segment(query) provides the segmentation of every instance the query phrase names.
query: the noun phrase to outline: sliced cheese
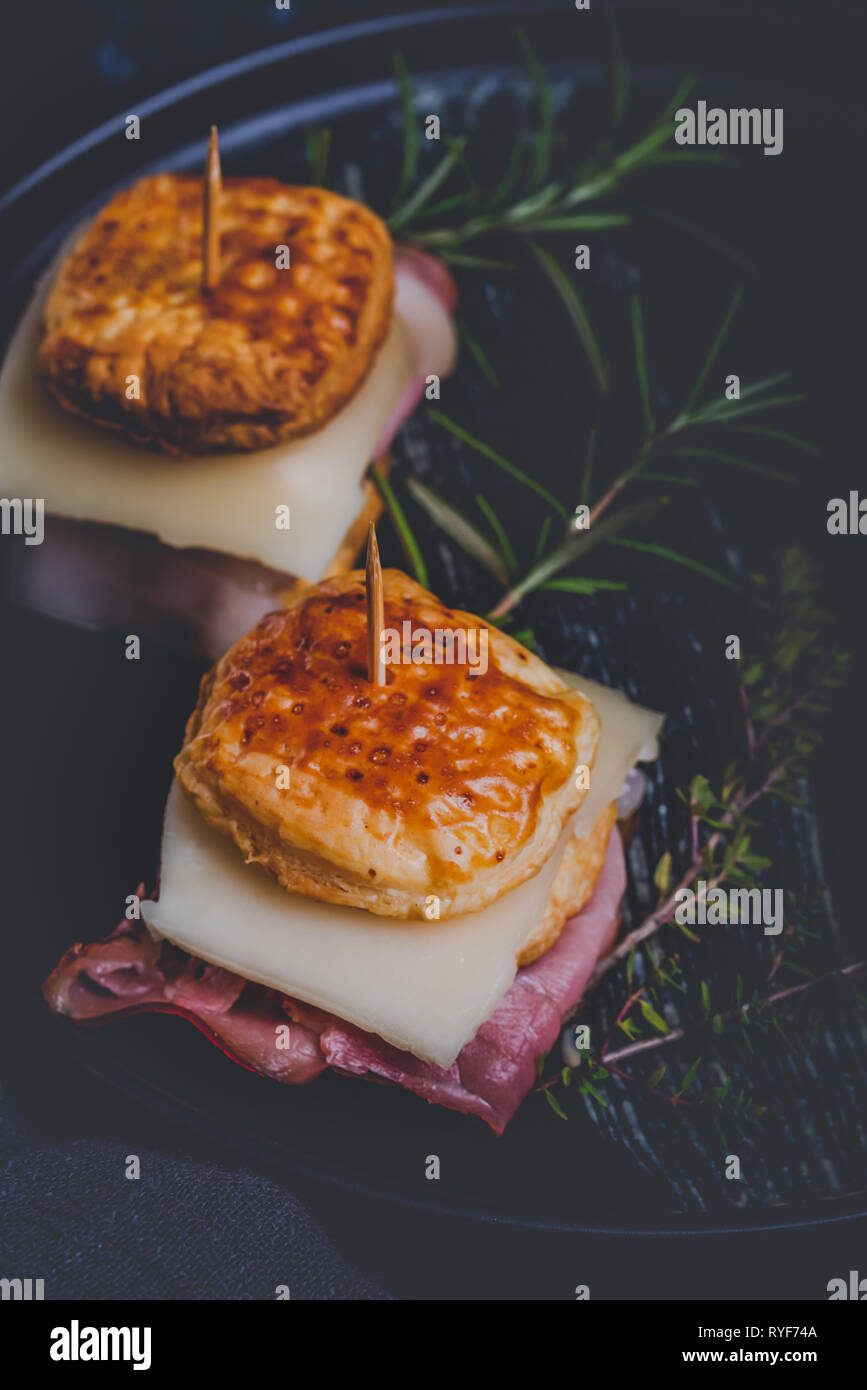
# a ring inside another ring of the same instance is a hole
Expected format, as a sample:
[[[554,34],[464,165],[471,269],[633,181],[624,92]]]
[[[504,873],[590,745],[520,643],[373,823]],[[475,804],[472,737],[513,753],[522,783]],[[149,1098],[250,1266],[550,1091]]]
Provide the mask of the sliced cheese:
[[[344,408],[322,430],[287,444],[262,451],[177,459],[124,442],[112,433],[75,417],[54,403],[37,377],[35,363],[47,285],[42,287],[28,308],[11,341],[0,377],[0,497],[43,498],[47,518],[45,544],[51,543],[50,514],[154,533],[174,547],[200,547],[252,559],[313,582],[321,577],[362,504],[361,481],[375,445],[412,376],[408,334],[396,317],[366,381]],[[289,506],[289,529],[277,529],[277,508]]]
[[[582,837],[588,834],[607,805],[618,795],[630,769],[638,762],[656,759],[658,751],[657,742],[665,717],[635,704],[620,692],[565,670],[555,668],[560,678],[586,696],[593,704],[602,723],[602,733],[591,773],[589,790],[577,814],[575,833]]]
[[[203,959],[326,1010],[429,1062],[448,1068],[495,1008],[514,980],[517,956],[544,912],[567,839],[587,822],[583,806],[567,827],[555,851],[539,873],[483,911],[440,922],[404,922],[287,893],[255,866],[245,865],[235,844],[208,825],[174,783],[167,804],[162,845],[159,900],[142,904],[143,917],[151,931]],[[654,740],[662,719],[608,690],[570,676],[593,700],[602,721],[602,736],[586,802],[593,796],[600,809],[617,796],[637,753],[654,755]]]

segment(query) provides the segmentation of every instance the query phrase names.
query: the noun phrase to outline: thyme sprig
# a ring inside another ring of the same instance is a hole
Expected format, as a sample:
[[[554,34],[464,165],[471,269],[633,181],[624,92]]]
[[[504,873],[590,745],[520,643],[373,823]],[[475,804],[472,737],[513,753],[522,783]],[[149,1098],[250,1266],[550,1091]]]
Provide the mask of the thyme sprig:
[[[651,985],[641,986],[628,996],[614,1022],[629,1041],[614,1048],[610,1032],[598,1053],[582,1049],[575,1066],[564,1065],[543,1081],[546,1058],[540,1059],[537,1087],[561,1119],[569,1116],[556,1094],[571,1086],[578,1094],[591,1095],[602,1107],[609,1104],[604,1083],[612,1078],[634,1085],[644,1085],[651,1094],[672,1108],[703,1106],[712,1110],[713,1123],[722,1142],[726,1142],[720,1120],[731,1113],[742,1135],[765,1111],[751,1096],[749,1079],[742,1080],[737,1091],[730,1076],[719,1082],[730,1040],[743,1043],[750,1056],[755,1056],[764,1039],[773,1033],[788,1046],[806,1050],[823,1025],[822,997],[845,987],[853,1000],[864,1006],[867,997],[858,993],[854,983],[867,971],[867,960],[841,965],[810,978],[770,990],[771,971],[763,989],[755,988],[747,999],[740,974],[727,1006],[716,1008],[706,981],[700,979],[701,1017],[690,1025],[670,1028],[655,1007]],[[681,1073],[671,1070],[664,1058],[647,1078],[622,1065],[692,1040],[703,1050]],[[679,972],[676,956],[665,958],[664,966]],[[786,1031],[783,1025],[798,1016],[799,1030]],[[652,973],[665,977],[668,972],[656,963]],[[633,1016],[636,1003],[641,1009],[640,1021]],[[797,930],[789,929],[789,937],[798,940]],[[774,959],[778,967],[782,951]]]
[[[718,791],[700,774],[678,793],[689,809],[688,848],[685,862],[675,871],[671,850],[662,855],[652,877],[658,896],[653,910],[598,962],[587,988],[617,968],[625,968],[626,997],[612,1024],[627,1040],[613,1048],[611,1032],[595,1057],[581,1057],[581,1065],[596,1067],[594,1086],[601,1080],[597,1069],[630,1083],[639,1079],[622,1063],[702,1035],[714,1046],[714,1064],[719,1067],[718,1041],[734,1032],[752,1054],[756,1049],[751,1034],[774,1032],[786,1039],[780,1019],[820,990],[856,979],[867,967],[867,961],[842,963],[816,977],[799,956],[811,934],[812,915],[825,911],[821,901],[805,913],[790,893],[786,912],[790,923],[769,964],[764,986],[746,997],[742,976],[737,977],[733,998],[720,1008],[714,1005],[707,982],[682,969],[679,953],[661,955],[657,938],[664,929],[677,927],[692,944],[702,940],[694,926],[675,921],[682,889],[692,889],[697,902],[719,886],[758,887],[771,862],[753,848],[757,808],[772,797],[799,804],[801,785],[819,741],[831,696],[844,680],[848,659],[833,643],[833,620],[819,605],[814,567],[793,547],[783,554],[775,580],[755,575],[753,583],[760,592],[775,592],[774,611],[780,613],[761,657],[745,658],[739,684],[744,720],[744,758],[726,768]],[[721,1115],[733,1108],[739,1126],[761,1117],[746,1091],[724,1084],[704,1086],[700,1103],[711,1106],[719,1133]],[[662,1015],[662,987],[672,987],[689,999],[698,994],[697,1023],[672,1028]],[[701,1056],[691,1065],[677,1090],[661,1087],[668,1070],[663,1062],[646,1083],[651,1091],[677,1106],[700,1074]],[[547,1093],[572,1083],[565,1067],[538,1087]],[[646,966],[643,984],[634,985],[639,951]]]
[[[754,887],[769,864],[752,846],[753,813],[760,802],[771,796],[800,805],[799,785],[821,740],[823,720],[830,711],[830,697],[843,683],[850,658],[833,643],[834,620],[817,602],[818,581],[813,566],[795,546],[782,555],[779,572],[773,582],[764,576],[753,576],[754,593],[763,594],[775,589],[779,625],[769,637],[764,655],[744,658],[739,684],[744,720],[745,759],[728,765],[717,792],[702,773],[678,793],[689,808],[689,857],[679,876],[673,875],[671,853],[662,856],[653,875],[659,895],[653,911],[597,963],[590,984],[596,983],[636,947],[674,920],[681,890],[692,887],[700,878],[706,885],[700,896],[723,884]]]
[[[867,969],[867,961],[860,961],[835,968],[795,985],[762,996],[756,990],[750,1000],[732,1006],[728,1012],[708,1011],[703,1024],[718,1036],[730,1025],[742,1026],[747,1020],[759,1021],[771,1014],[781,1005],[788,1007],[795,1001],[818,989],[834,983],[854,978]],[[625,1061],[629,1058],[680,1042],[692,1034],[687,1027],[666,1028],[664,1032],[641,1037],[619,1048],[611,1050],[604,1046],[600,1055],[609,1066]],[[680,1094],[689,1086],[683,1085]]]

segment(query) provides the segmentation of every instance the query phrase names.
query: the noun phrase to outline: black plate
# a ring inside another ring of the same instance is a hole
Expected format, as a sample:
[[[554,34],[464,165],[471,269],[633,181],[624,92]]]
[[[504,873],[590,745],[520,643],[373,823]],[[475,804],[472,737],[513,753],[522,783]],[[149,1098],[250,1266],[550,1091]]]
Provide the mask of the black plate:
[[[201,672],[194,661],[151,642],[141,663],[125,663],[118,632],[80,632],[6,608],[2,613],[4,650],[15,655],[6,726],[20,732],[8,750],[5,781],[17,814],[6,839],[5,885],[11,932],[3,987],[5,1016],[32,1068],[62,1054],[67,1076],[82,1067],[124,1094],[288,1176],[301,1173],[387,1198],[492,1219],[577,1230],[752,1229],[865,1212],[863,1142],[864,1052],[844,1011],[828,1023],[825,1055],[806,1068],[781,1052],[766,1059],[763,1080],[774,1099],[764,1128],[742,1142],[752,1168],[735,1210],[720,1178],[720,1147],[643,1096],[623,1095],[606,1115],[576,1104],[569,1125],[556,1120],[539,1096],[529,1099],[501,1140],[478,1122],[424,1104],[397,1090],[326,1076],[309,1089],[287,1090],[235,1068],[180,1020],[147,1016],[92,1029],[74,1028],[48,1014],[38,984],[70,941],[98,937],[114,923],[125,893],[154,872],[161,811],[171,765]],[[115,187],[152,168],[199,168],[205,142],[180,139],[220,122],[224,170],[304,179],[301,131],[315,121],[334,124],[339,159],[363,162],[367,192],[374,204],[397,167],[399,130],[388,54],[396,45],[454,129],[468,119],[491,132],[526,109],[530,95],[515,56],[510,10],[538,14],[537,6],[482,6],[359,25],[241,58],[138,106],[148,138],[138,146],[123,140],[121,116],[50,161],[0,202],[8,248],[4,327],[9,330],[36,277],[64,232]],[[639,573],[634,597],[578,602],[557,597],[530,607],[547,658],[618,685],[670,715],[668,736],[632,853],[631,909],[638,911],[645,868],[684,833],[673,788],[724,762],[734,720],[732,683],[703,639],[708,630],[728,631],[734,615],[716,592],[653,575],[649,586]],[[488,284],[476,277],[464,284],[466,312],[485,316],[504,390],[495,400],[466,364],[449,388],[449,412],[563,483],[564,437],[580,439],[581,393],[575,391],[575,346],[553,300],[539,310],[539,286]],[[460,502],[481,484],[475,467],[417,420],[404,434],[396,456]],[[576,123],[601,82],[600,68],[569,64],[554,21],[532,27],[533,42],[555,70]],[[792,881],[822,881],[812,813],[779,817],[770,831]],[[419,523],[433,560],[433,587],[481,610],[493,597],[476,572]],[[603,313],[621,313],[649,249],[628,242],[607,257],[594,290]],[[652,254],[688,282],[708,275],[704,254],[659,237]],[[731,520],[720,498],[707,498],[705,555],[723,566]],[[679,75],[647,70],[635,85],[651,111],[663,103]],[[701,325],[708,336],[729,290],[729,272],[712,264],[719,289]],[[700,961],[711,980],[730,971],[729,940]],[[610,979],[593,1000],[593,1018],[610,1021],[615,996]],[[425,1157],[441,1158],[443,1178],[435,1185],[424,1179]],[[649,319],[669,287],[648,278]],[[848,1054],[844,1075],[831,1058]],[[452,67],[459,32],[461,68]]]

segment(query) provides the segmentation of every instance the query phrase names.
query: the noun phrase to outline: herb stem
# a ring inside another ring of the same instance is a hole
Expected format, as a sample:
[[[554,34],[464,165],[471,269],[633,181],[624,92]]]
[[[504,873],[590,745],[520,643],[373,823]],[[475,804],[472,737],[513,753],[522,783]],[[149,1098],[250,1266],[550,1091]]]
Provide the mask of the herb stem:
[[[724,1024],[740,1017],[748,1017],[753,1010],[759,1007],[774,1007],[780,1003],[800,996],[835,979],[849,978],[867,968],[867,961],[862,961],[839,967],[800,984],[783,989],[753,1003],[747,1002],[737,1009],[717,1016]],[[612,1052],[602,1054],[606,1068],[614,1062],[682,1040],[689,1033],[687,1029],[679,1028],[662,1035],[656,1035],[627,1045]]]

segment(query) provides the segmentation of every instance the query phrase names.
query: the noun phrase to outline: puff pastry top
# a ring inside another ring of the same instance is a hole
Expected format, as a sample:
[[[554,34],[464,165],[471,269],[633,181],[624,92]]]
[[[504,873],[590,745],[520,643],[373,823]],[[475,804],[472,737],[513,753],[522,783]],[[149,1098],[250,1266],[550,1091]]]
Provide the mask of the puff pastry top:
[[[364,575],[356,570],[303,591],[285,610],[268,615],[206,675],[175,766],[179,782],[209,822],[233,838],[249,861],[260,862],[286,889],[392,917],[421,917],[429,894],[438,896],[441,919],[483,908],[536,872],[552,852],[568,818],[584,798],[575,767],[593,762],[601,727],[592,705],[539,660],[495,628],[488,629],[488,666],[483,675],[464,665],[401,664],[388,667],[388,685],[379,688],[367,682]],[[446,606],[398,570],[385,570],[385,626],[399,628],[405,618],[427,629],[486,627],[481,619]]]
[[[63,405],[99,424],[174,454],[262,448],[321,427],[360,386],[388,329],[394,286],[392,248],[388,231],[377,216],[356,202],[318,188],[286,186],[271,178],[225,179],[221,201],[221,276],[216,289],[201,291],[202,179],[164,174],[147,178],[115,196],[86,231],[63,264],[45,304],[45,336],[37,359],[51,391]],[[277,246],[289,247],[289,268],[277,267]],[[137,377],[139,396],[128,378]]]

